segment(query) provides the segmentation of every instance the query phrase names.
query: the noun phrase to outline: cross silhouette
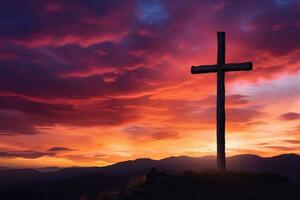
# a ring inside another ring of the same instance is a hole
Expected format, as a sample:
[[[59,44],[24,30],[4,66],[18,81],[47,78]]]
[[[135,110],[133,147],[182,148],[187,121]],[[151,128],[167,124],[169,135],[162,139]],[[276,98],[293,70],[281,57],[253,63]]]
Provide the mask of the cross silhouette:
[[[225,32],[217,32],[218,47],[217,58],[217,65],[211,65],[191,66],[191,73],[194,74],[217,72],[217,109],[216,107],[217,114],[216,118],[217,124],[216,137],[217,135],[217,166],[219,170],[224,171],[226,170],[225,149],[225,79],[225,72],[230,71],[243,71],[252,70],[252,62],[238,63],[231,63],[225,64]]]

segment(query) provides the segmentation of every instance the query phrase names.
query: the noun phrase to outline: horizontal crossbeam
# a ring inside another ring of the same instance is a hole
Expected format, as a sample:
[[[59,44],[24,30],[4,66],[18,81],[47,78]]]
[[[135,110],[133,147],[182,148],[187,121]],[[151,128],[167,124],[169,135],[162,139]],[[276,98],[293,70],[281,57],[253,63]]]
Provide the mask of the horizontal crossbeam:
[[[222,69],[225,71],[245,71],[252,70],[252,63],[250,62],[246,62],[244,63],[229,63],[224,65]]]
[[[199,66],[192,66],[191,69],[191,73],[194,74],[206,73],[217,72],[217,68],[218,69],[217,65],[203,65]]]
[[[210,65],[192,66],[191,69],[191,73],[194,74],[209,73],[213,72],[217,72],[219,67],[222,71],[245,71],[252,70],[252,63],[250,62],[246,62],[244,63],[230,63],[220,66],[220,67],[217,65]]]

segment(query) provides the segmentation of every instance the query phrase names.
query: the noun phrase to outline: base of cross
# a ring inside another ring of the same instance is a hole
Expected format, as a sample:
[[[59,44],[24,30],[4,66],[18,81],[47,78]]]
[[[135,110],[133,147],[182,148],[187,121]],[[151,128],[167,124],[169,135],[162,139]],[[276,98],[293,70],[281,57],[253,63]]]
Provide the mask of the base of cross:
[[[217,129],[216,133],[217,137],[217,168],[221,171],[226,171],[225,140],[225,123],[226,119],[225,114],[225,72],[236,71],[245,71],[252,70],[252,62],[236,63],[231,63],[225,64],[225,32],[218,32],[217,35],[218,44],[217,61],[217,65],[211,65],[191,66],[191,73],[194,74],[210,73],[215,72],[217,73],[217,105],[216,109],[217,115],[216,114]]]

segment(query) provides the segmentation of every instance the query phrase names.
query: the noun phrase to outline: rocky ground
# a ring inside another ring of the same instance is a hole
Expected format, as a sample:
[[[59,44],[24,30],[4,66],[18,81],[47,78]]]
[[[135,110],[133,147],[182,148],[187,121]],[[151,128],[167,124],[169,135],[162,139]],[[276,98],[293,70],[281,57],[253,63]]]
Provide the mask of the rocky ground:
[[[119,193],[115,198],[119,200],[203,200],[263,200],[284,200],[282,199],[296,200],[300,200],[300,186],[292,184],[285,178],[275,174],[269,173],[260,174],[237,172],[232,172],[220,173],[213,171],[208,171],[199,173],[187,172],[180,174],[171,174],[159,172],[153,170],[145,176],[144,179],[137,179],[135,185],[133,183]]]

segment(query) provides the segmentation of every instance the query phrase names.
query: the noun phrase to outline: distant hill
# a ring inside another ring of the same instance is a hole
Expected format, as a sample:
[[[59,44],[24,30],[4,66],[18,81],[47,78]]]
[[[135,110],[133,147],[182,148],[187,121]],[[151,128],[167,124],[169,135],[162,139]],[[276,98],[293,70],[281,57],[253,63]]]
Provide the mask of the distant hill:
[[[137,175],[142,174],[152,168],[157,168],[162,170],[179,172],[188,170],[193,171],[198,171],[210,169],[215,169],[216,163],[216,158],[212,156],[196,157],[180,156],[178,157],[171,157],[159,160],[154,160],[146,158],[121,162],[111,165],[103,167],[75,167],[59,169],[60,168],[52,167],[50,169],[10,169],[0,170],[0,187],[18,183],[21,182],[29,182],[60,179],[73,177],[89,173],[96,172],[111,175]],[[272,172],[287,177],[295,182],[300,182],[300,156],[296,154],[285,154],[273,157],[265,158],[256,155],[244,154],[227,158],[227,169],[235,171],[262,172]]]
[[[33,199],[32,194],[47,194],[64,195],[66,192],[69,196],[83,194],[89,194],[93,195],[103,190],[108,190],[111,188],[121,187],[127,181],[133,177],[145,175],[150,169],[154,168],[164,172],[177,173],[188,171],[193,171],[198,172],[210,169],[215,169],[215,162],[216,158],[214,156],[196,157],[178,156],[180,157],[171,157],[159,160],[154,160],[145,158],[117,163],[109,166],[101,167],[75,167],[60,169],[54,167],[43,169],[8,169],[0,170],[0,200],[2,195],[29,195],[28,198]],[[293,183],[300,183],[300,156],[295,154],[286,154],[268,158],[245,154],[227,158],[227,166],[229,171],[240,171],[260,173],[266,172],[273,173],[286,177]],[[54,199],[61,199],[56,196]],[[68,199],[67,197],[63,197],[62,199]],[[17,198],[8,198],[11,199],[19,199]]]
[[[61,168],[53,166],[54,167],[48,167],[38,168],[37,170],[41,172],[54,172],[60,170]]]
[[[6,167],[0,167],[0,171],[4,171],[13,169],[14,168]]]

